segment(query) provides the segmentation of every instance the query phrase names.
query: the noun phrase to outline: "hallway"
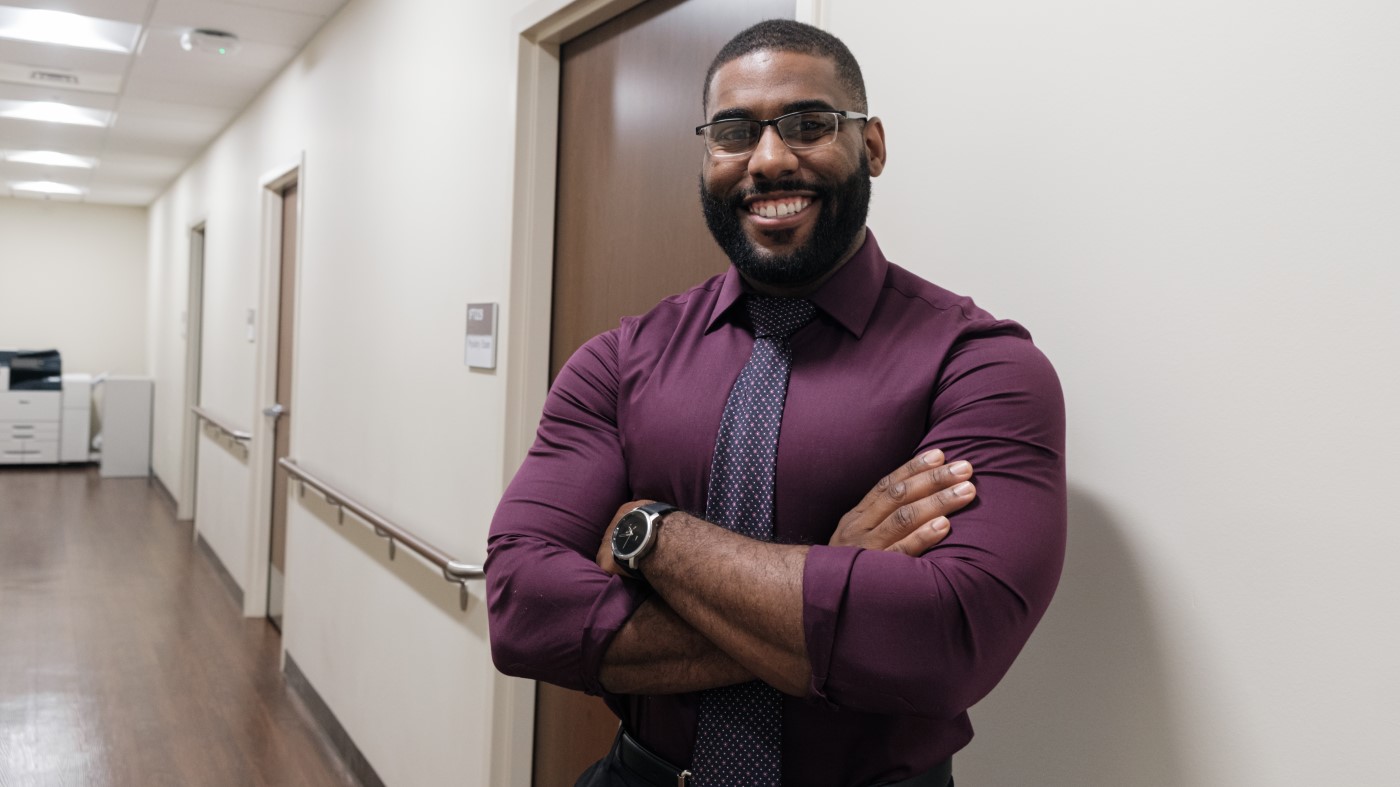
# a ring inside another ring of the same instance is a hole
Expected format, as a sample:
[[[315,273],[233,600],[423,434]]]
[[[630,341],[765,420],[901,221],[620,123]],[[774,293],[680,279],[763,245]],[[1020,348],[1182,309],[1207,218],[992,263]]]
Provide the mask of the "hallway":
[[[204,787],[260,785],[357,785],[279,669],[279,634],[265,620],[244,619],[206,553],[193,545],[189,525],[174,521],[171,508],[145,479],[100,479],[95,468],[8,468],[0,472],[0,785],[23,787],[56,785],[200,785]]]

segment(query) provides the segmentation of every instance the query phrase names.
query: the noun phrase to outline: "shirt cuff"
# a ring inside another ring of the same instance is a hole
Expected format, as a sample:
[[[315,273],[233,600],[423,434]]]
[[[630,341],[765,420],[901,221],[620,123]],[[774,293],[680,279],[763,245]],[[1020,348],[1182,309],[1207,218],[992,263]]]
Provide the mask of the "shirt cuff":
[[[599,680],[602,661],[613,638],[635,611],[653,592],[648,584],[613,575],[602,593],[598,596],[587,617],[584,627],[581,654],[581,681],[587,694],[602,695],[606,693]]]
[[[838,622],[855,559],[862,550],[856,547],[835,547],[824,545],[815,545],[809,548],[804,566],[803,583],[803,616],[804,634],[811,671],[808,700],[834,708],[836,706],[826,696],[826,685],[834,650]]]

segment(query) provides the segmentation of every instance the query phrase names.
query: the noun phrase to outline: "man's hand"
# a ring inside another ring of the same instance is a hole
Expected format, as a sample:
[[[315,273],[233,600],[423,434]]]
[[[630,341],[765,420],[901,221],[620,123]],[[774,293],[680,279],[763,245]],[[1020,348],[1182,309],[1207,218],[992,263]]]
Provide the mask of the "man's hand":
[[[936,449],[916,457],[879,481],[858,505],[843,517],[828,544],[834,546],[855,546],[878,550],[895,551],[912,556],[921,555],[944,539],[949,531],[948,516],[972,502],[976,493],[971,481],[972,467],[968,462],[960,461],[947,466],[942,451]]]

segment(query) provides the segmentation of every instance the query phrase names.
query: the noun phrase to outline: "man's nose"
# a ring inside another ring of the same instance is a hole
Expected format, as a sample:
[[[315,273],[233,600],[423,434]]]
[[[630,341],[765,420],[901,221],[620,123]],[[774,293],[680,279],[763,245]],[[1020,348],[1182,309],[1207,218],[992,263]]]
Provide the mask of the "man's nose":
[[[757,145],[750,155],[748,170],[752,177],[775,180],[795,172],[799,164],[797,156],[783,140],[774,126],[764,127]]]

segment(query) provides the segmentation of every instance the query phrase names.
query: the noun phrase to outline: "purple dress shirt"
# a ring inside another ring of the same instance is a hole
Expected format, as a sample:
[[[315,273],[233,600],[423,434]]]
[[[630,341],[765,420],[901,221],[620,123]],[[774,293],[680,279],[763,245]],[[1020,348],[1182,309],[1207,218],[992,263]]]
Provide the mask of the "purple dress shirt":
[[[777,458],[774,542],[810,544],[803,577],[803,624],[813,676],[805,697],[783,698],[783,784],[850,786],[910,778],[944,760],[969,742],[973,733],[966,711],[1003,677],[1048,606],[1062,567],[1066,534],[1063,402],[1057,376],[1023,329],[888,262],[870,233],[862,249],[813,296],[818,316],[792,337],[793,362]],[[487,578],[492,654],[502,672],[603,695],[636,738],[681,767],[691,762],[698,695],[624,696],[607,694],[598,682],[600,664],[613,636],[650,593],[648,586],[604,573],[593,561],[617,508],[631,499],[657,499],[703,513],[715,439],[729,390],[750,354],[754,339],[739,300],[745,285],[733,268],[585,343],[562,370],[548,396],[535,444],[498,506],[488,543]],[[934,448],[973,464],[979,498],[954,516],[948,539],[922,557],[826,545],[839,520],[883,476],[921,451]]]

